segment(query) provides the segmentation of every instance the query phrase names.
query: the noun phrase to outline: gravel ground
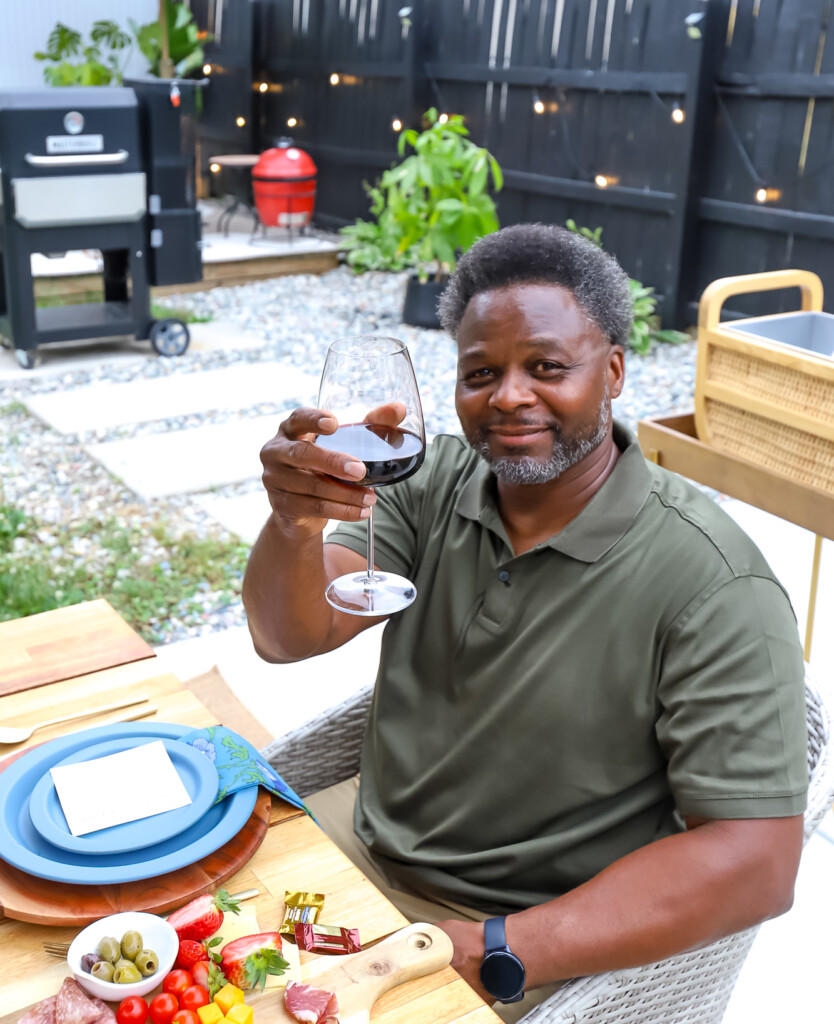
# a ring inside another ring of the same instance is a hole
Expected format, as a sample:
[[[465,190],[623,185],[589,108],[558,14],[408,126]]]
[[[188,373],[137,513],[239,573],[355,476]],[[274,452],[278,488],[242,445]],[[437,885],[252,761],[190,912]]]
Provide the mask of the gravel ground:
[[[167,296],[163,301],[167,306],[206,315],[263,339],[259,346],[242,350],[189,353],[177,359],[154,358],[122,368],[100,363],[94,369],[12,381],[0,386],[0,500],[51,525],[41,543],[65,543],[74,523],[105,512],[134,527],[164,520],[173,534],[188,532],[225,539],[229,535],[186,495],[143,503],[88,455],[81,445],[98,441],[176,430],[278,411],[280,407],[263,404],[234,412],[209,410],[202,414],[71,436],[60,435],[17,407],[31,395],[105,382],[121,382],[215,369],[237,362],[287,362],[309,373],[319,373],[329,342],[340,335],[364,332],[389,333],[408,342],[419,383],[428,433],[458,430],[452,399],[455,364],[454,342],[443,332],[414,329],[400,323],[405,275],[369,274],[356,277],[344,267],[323,275],[294,275],[237,287]],[[647,356],[628,355],[626,392],[615,404],[615,415],[633,428],[641,417],[693,407],[696,343],[690,342],[678,346],[656,345]],[[183,616],[165,625],[162,638],[168,642],[243,623],[241,602],[221,603],[211,592],[203,594],[201,611],[183,609]],[[243,494],[261,487],[257,479],[219,490],[220,495]],[[77,556],[95,560],[96,553],[87,543]],[[150,537],[145,557],[154,558],[154,544]]]

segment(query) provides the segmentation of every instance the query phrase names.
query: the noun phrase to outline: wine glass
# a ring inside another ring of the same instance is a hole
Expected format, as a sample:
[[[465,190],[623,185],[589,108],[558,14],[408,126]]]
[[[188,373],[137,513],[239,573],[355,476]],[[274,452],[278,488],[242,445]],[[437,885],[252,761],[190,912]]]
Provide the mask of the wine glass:
[[[356,486],[380,486],[404,480],[419,469],[425,456],[425,430],[416,380],[406,344],[395,338],[366,335],[339,339],[330,345],[324,365],[317,406],[332,413],[339,424],[334,434],[317,436],[316,444],[329,450],[349,454],[365,463],[366,473]],[[333,607],[350,614],[365,616],[385,615],[402,610],[413,602],[417,594],[413,583],[401,576],[374,569],[374,542],[373,509],[372,505],[368,523],[367,571],[345,575],[332,581],[326,589],[326,598]]]

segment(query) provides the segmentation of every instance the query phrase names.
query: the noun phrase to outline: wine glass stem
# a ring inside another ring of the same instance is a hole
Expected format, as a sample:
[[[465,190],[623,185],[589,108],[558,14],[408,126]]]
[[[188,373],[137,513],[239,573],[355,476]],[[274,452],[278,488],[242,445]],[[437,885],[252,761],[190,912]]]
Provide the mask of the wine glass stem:
[[[374,580],[374,565],[375,561],[374,550],[374,514],[373,505],[371,505],[368,520],[367,562],[367,575],[369,583]]]

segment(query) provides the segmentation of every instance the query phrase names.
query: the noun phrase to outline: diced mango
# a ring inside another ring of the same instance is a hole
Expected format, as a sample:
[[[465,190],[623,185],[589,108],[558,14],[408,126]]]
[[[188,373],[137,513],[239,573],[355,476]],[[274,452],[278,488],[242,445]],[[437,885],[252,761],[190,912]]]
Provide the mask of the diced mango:
[[[224,1018],[224,1013],[220,1006],[214,1003],[210,1003],[197,1008],[197,1013],[200,1018],[201,1024],[220,1024]]]
[[[235,1004],[227,1011],[225,1021],[229,1024],[252,1024],[253,1020],[253,1008],[241,1002]]]
[[[237,1005],[244,1003],[244,994],[242,990],[234,985],[227,983],[218,991],[214,997],[214,1001],[222,1011],[224,1015],[228,1015],[231,1008]],[[240,1024],[248,1024],[248,1022],[240,1022]]]

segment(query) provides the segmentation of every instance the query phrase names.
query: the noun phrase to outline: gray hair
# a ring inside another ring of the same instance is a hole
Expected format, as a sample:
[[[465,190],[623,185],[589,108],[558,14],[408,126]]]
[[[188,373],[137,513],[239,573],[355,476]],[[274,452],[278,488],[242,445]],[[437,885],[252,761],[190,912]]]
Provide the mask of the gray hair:
[[[611,343],[627,347],[633,318],[633,306],[627,276],[615,258],[587,239],[559,226],[535,223],[510,226],[481,238],[460,260],[439,302],[438,313],[443,328],[455,338],[469,301],[476,294],[514,284],[532,283],[560,285],[570,291],[580,307]]]

